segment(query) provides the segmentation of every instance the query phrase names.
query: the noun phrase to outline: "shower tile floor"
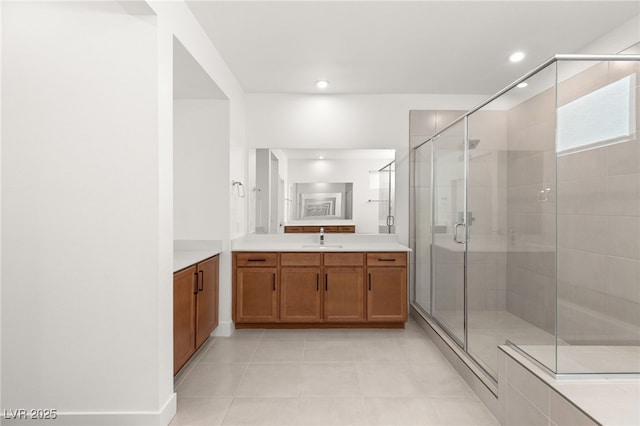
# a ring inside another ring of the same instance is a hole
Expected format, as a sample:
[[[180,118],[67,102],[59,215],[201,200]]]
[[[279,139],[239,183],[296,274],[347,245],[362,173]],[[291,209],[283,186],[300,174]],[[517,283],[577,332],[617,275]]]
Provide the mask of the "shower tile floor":
[[[410,319],[404,330],[358,329],[259,330],[237,330],[231,338],[212,337],[175,378],[178,403],[177,414],[170,425],[459,425],[498,425],[497,421],[418,326]]]
[[[469,351],[483,367],[495,376],[497,375],[497,346],[504,344],[507,339],[515,344],[522,350],[550,369],[556,370],[555,359],[555,336],[506,311],[469,311]],[[558,371],[562,373],[583,373],[596,372],[605,373],[640,372],[640,346],[616,346],[570,345],[559,339],[558,344]],[[462,311],[437,311],[439,321],[458,337],[463,337],[463,328]]]

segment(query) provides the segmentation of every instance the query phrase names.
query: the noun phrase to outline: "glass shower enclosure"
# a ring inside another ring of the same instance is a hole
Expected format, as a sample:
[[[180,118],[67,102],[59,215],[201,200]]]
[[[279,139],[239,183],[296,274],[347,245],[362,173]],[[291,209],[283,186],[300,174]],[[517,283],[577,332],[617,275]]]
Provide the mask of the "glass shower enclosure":
[[[412,149],[413,248],[414,266],[411,303],[415,312],[433,321],[492,379],[497,381],[497,345],[510,344],[555,375],[640,373],[640,140],[640,56],[637,46],[627,54],[599,56],[557,55]]]

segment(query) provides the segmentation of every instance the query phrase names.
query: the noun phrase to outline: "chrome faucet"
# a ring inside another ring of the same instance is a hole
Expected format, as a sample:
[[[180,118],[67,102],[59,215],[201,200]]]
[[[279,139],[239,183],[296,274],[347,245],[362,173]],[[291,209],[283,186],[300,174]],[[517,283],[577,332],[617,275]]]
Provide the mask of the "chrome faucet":
[[[324,229],[322,226],[320,229],[320,236],[319,234],[320,240],[320,245],[324,245]]]

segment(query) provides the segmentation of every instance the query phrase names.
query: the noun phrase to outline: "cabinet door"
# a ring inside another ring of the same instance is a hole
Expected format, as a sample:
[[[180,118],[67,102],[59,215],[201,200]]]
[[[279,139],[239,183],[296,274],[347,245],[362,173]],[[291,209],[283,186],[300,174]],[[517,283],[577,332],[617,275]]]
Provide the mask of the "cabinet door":
[[[321,289],[320,268],[287,267],[281,269],[280,308],[280,320],[283,322],[320,322],[322,319],[321,304]]]
[[[277,320],[277,268],[237,268],[236,275],[236,321],[249,323],[264,322],[273,322]]]
[[[367,321],[388,322],[406,321],[407,317],[407,302],[406,267],[374,267],[367,270],[368,275],[367,307]]]
[[[195,351],[195,326],[196,304],[196,291],[197,293],[196,281],[197,271],[195,265],[174,274],[173,305],[174,355],[174,375],[182,367]]]
[[[198,289],[196,311],[197,318],[196,321],[196,348],[200,347],[207,339],[211,333],[218,325],[218,282],[219,258],[217,256],[206,260],[197,264],[198,278]]]
[[[365,319],[364,278],[364,269],[355,267],[357,268],[325,268],[324,312],[324,320],[327,322],[363,322]]]

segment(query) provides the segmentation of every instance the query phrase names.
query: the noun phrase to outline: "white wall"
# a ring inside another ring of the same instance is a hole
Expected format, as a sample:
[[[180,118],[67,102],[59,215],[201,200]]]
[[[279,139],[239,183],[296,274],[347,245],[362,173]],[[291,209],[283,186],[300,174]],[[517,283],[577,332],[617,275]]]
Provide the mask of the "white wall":
[[[229,208],[221,203],[220,194],[228,193],[229,160],[229,102],[225,100],[205,99],[174,99],[174,240],[221,240],[229,237]]]
[[[176,37],[229,100],[229,150],[227,156],[229,167],[223,191],[217,195],[219,201],[218,206],[229,208],[228,225],[228,232],[222,239],[223,251],[220,256],[219,317],[219,325],[214,334],[228,335],[232,332],[231,309],[231,269],[230,240],[246,234],[246,209],[248,197],[241,198],[235,194],[230,182],[234,180],[246,183],[246,178],[245,101],[242,89],[211,41],[184,2],[179,0],[169,2],[158,0],[147,0],[148,4],[158,16],[158,21],[162,28],[163,38],[157,47],[162,58],[172,58],[173,34]],[[165,86],[160,85],[160,122],[164,125],[159,138],[171,140],[173,132],[165,123],[172,123],[173,93],[164,91]],[[173,63],[162,63],[160,69],[167,79],[171,74],[168,69]]]
[[[231,206],[226,219],[221,259],[220,328],[225,334],[231,331],[231,287],[229,239],[244,232],[246,203],[231,194],[231,180],[245,180],[245,139],[244,98],[241,88],[184,2],[148,2],[150,9],[124,2],[0,3],[2,14],[2,235],[2,408],[56,408],[63,424],[168,424],[176,409],[173,390],[172,299],[173,193],[173,39],[178,38],[229,99],[228,142],[220,160],[228,169],[220,188],[220,206]]]
[[[159,250],[160,240],[169,240],[172,232],[158,216],[161,191],[158,176],[171,172],[163,169],[158,141],[158,85],[157,30],[155,16],[128,16],[117,3],[2,3],[2,152],[2,349],[2,408],[55,408],[64,416],[65,424],[89,424],[100,411],[113,423],[163,422],[175,403],[171,381],[171,346],[163,329],[170,326],[171,311],[161,312],[159,304],[171,291],[171,275],[161,273],[167,260]]]
[[[378,199],[378,194],[370,195],[370,171],[376,171],[387,164],[388,160],[373,159],[359,160],[337,160],[333,159],[317,160],[302,160],[290,159],[288,163],[289,186],[294,183],[323,182],[333,183],[340,182],[353,182],[353,220],[356,225],[356,233],[378,233],[378,219],[379,203],[367,201],[371,198]]]
[[[487,96],[434,95],[321,95],[256,94],[246,95],[247,121],[247,145],[258,148],[329,148],[352,149],[380,148],[396,149],[396,176],[397,232],[401,241],[408,244],[409,222],[409,111],[424,109],[469,109],[481,102]]]

